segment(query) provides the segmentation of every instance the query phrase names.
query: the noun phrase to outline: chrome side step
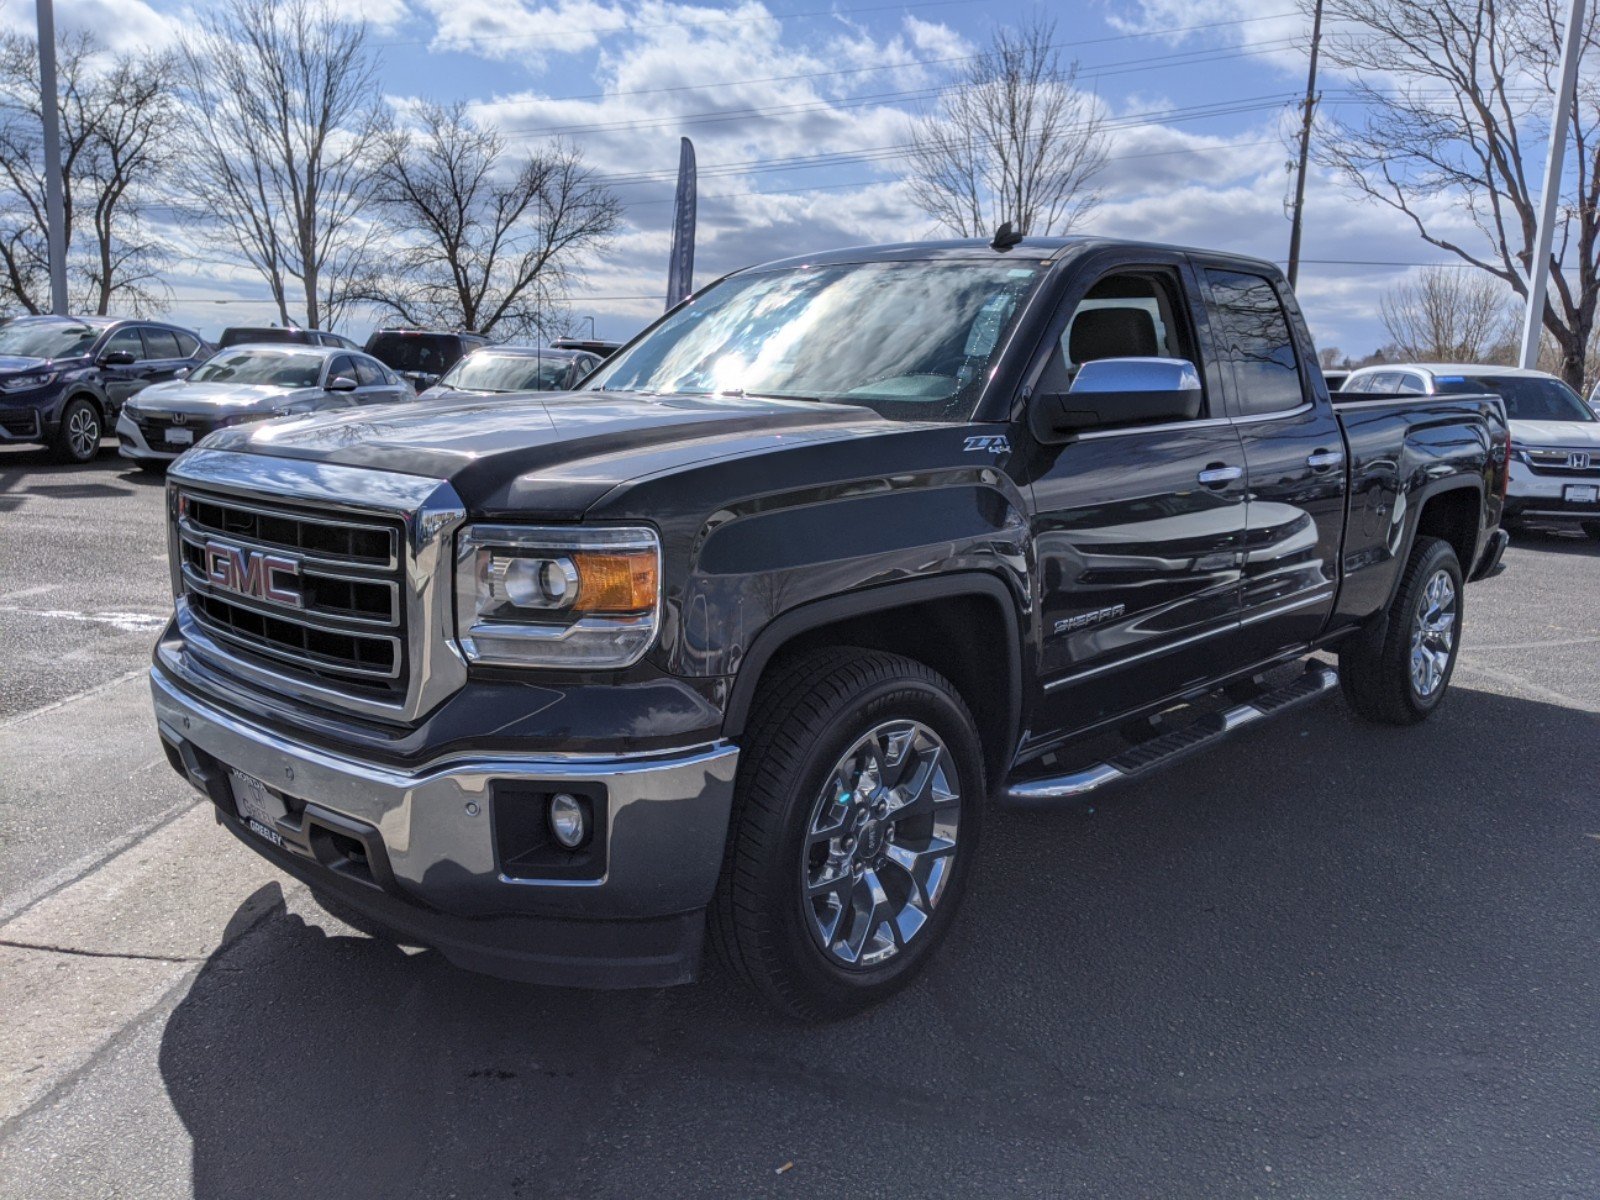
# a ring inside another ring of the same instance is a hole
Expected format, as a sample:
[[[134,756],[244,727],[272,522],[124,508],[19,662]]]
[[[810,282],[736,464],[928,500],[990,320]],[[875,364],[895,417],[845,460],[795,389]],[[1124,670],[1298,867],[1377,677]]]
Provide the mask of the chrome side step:
[[[1115,756],[1064,775],[1013,782],[1000,793],[1001,802],[1018,807],[1050,807],[1063,805],[1110,785],[1145,776],[1213,746],[1239,728],[1311,702],[1337,686],[1338,672],[1324,663],[1310,663],[1305,673],[1293,682],[1224,711],[1199,718],[1191,724],[1139,744]]]

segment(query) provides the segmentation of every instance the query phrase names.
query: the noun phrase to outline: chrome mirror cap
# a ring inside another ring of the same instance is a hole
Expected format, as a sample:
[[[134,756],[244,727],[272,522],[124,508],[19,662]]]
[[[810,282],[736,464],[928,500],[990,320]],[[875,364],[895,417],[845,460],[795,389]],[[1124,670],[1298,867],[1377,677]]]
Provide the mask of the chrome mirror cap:
[[[1129,357],[1094,360],[1079,366],[1068,393],[1183,392],[1199,392],[1203,388],[1197,370],[1191,362],[1181,359],[1157,357]]]

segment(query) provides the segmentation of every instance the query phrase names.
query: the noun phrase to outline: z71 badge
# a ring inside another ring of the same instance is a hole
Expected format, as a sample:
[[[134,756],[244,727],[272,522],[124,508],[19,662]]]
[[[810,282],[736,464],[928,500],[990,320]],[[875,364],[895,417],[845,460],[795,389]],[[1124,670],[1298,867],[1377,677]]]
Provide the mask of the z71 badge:
[[[1004,455],[1010,452],[1009,440],[1006,435],[977,435],[967,437],[964,442],[964,452],[988,452],[995,455]]]
[[[1060,619],[1055,622],[1053,629],[1055,634],[1061,634],[1078,630],[1110,620],[1123,615],[1127,609],[1123,603]]]

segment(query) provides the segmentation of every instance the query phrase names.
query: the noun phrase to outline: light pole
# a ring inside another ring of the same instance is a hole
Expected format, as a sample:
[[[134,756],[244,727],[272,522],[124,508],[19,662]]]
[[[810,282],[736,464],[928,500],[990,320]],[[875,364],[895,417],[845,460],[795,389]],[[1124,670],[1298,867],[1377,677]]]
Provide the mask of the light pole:
[[[1544,185],[1533,256],[1528,268],[1527,302],[1522,333],[1520,366],[1528,370],[1536,367],[1548,285],[1551,248],[1561,187],[1570,109],[1573,101],[1579,64],[1582,56],[1585,0],[1570,0],[1562,61],[1551,124]]]
[[[51,284],[51,311],[59,316],[67,314],[66,241],[60,155],[57,70],[52,0],[36,0],[42,114],[49,272]]]

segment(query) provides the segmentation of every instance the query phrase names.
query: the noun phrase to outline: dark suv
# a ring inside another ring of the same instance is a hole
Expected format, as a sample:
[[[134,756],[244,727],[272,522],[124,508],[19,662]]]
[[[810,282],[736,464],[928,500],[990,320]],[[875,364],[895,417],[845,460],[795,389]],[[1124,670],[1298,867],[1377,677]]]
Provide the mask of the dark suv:
[[[17,318],[0,327],[0,443],[33,443],[51,446],[60,461],[81,463],[93,459],[125,400],[149,384],[172,379],[203,361],[212,349],[192,331],[158,322],[96,317],[33,316]]]
[[[321,330],[274,326],[258,327],[228,327],[222,331],[216,344],[219,350],[242,344],[299,344],[334,347],[352,350],[360,348],[355,342],[341,335]]]
[[[418,392],[434,385],[443,374],[467,353],[490,343],[487,337],[475,333],[390,329],[375,331],[369,338],[364,348],[366,352],[406,378]]]

